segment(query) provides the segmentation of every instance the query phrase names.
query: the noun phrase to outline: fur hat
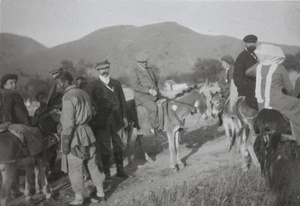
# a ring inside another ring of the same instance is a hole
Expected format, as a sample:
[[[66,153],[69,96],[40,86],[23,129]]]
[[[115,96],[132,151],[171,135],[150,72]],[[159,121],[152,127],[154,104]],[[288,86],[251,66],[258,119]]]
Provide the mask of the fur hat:
[[[18,80],[18,76],[16,74],[12,74],[8,73],[10,74],[5,74],[1,79],[1,87],[2,89],[4,85],[7,81],[7,80],[11,79],[15,79]]]

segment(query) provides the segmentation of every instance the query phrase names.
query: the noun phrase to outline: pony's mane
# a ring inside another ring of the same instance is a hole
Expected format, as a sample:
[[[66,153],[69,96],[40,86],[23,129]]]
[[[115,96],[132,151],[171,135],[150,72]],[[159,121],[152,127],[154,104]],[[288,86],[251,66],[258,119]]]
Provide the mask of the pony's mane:
[[[184,90],[181,92],[175,95],[174,99],[178,98],[179,97],[184,96],[186,94],[191,92],[192,90],[197,89],[198,89],[198,87],[196,84],[190,87],[185,90]]]

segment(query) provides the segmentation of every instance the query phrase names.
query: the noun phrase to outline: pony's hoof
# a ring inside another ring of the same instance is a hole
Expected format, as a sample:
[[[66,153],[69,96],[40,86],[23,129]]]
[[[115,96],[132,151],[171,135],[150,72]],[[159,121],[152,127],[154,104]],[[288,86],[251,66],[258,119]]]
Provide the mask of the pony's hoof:
[[[51,193],[46,193],[48,194],[45,194],[46,199],[50,199],[52,195]]]
[[[25,196],[25,201],[31,201],[32,200],[32,196]]]

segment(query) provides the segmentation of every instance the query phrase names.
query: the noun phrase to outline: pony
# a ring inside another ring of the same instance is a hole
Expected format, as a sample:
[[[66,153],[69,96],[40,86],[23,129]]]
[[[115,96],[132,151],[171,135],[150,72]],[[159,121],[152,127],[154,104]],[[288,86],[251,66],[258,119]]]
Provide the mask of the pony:
[[[207,111],[206,96],[201,92],[202,86],[200,88],[196,85],[185,90],[178,94],[173,98],[164,97],[164,101],[161,105],[162,108],[161,113],[163,121],[163,127],[165,132],[167,136],[169,148],[170,156],[170,162],[169,162],[171,170],[178,171],[180,167],[184,166],[180,158],[179,149],[179,140],[180,136],[179,131],[185,128],[185,118],[189,115],[200,114],[199,118],[208,118]],[[135,107],[133,99],[128,107],[128,111],[130,115],[128,115],[129,120],[130,124],[126,132],[128,140],[128,144],[132,140],[133,128],[138,128],[141,126],[139,131],[137,133],[136,139],[139,144],[142,151],[140,139],[142,136],[147,135],[146,129],[144,127],[146,120],[148,123],[146,124],[150,125],[148,120],[147,114],[141,115],[141,109],[145,109],[140,106]],[[151,161],[146,152],[145,154],[145,159]],[[135,116],[137,113],[137,117]]]
[[[15,133],[10,130],[7,130],[1,133],[0,134],[0,169],[2,177],[1,194],[1,206],[6,206],[10,196],[10,191],[12,180],[15,176],[16,170],[18,168],[25,169],[25,191],[24,189],[25,200],[27,201],[31,200],[32,196],[30,192],[31,188],[33,182],[32,175],[34,171],[34,167],[35,161],[37,164],[40,172],[41,172],[40,176],[42,181],[43,191],[47,198],[51,198],[51,194],[48,189],[48,183],[46,178],[45,169],[45,160],[46,154],[49,150],[54,151],[53,149],[54,145],[58,143],[59,139],[58,135],[52,133],[56,133],[56,128],[59,121],[59,115],[55,111],[51,111],[45,115],[40,120],[37,128],[29,127],[26,132],[30,134],[25,137],[25,141],[21,141],[19,137],[17,137]],[[35,139],[36,136],[31,136],[33,131],[38,131],[42,139]],[[33,156],[30,149],[35,150],[33,142],[39,145],[39,148]],[[39,188],[36,182],[36,189],[38,192]]]
[[[242,127],[240,119],[235,115],[233,113],[230,108],[230,99],[226,99],[224,96],[223,98],[217,90],[214,94],[214,92],[210,92],[211,97],[210,101],[211,111],[211,116],[214,118],[218,116],[222,119],[223,125],[225,131],[225,135],[227,136],[229,140],[228,145],[229,152],[232,148],[236,139],[236,137],[240,131]]]
[[[299,195],[300,197],[300,149],[291,135],[291,129],[289,123],[279,111],[272,109],[262,109],[258,114],[255,120],[254,125],[255,132],[259,135],[255,142],[255,152],[261,165],[261,172],[266,178],[269,186],[276,194],[278,205],[300,205]]]

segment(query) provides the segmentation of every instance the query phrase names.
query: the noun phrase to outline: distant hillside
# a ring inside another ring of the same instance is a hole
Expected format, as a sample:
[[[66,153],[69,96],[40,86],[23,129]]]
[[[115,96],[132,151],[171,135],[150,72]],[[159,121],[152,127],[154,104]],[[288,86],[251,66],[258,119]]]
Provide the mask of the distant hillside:
[[[0,33],[0,65],[10,64],[23,57],[28,57],[28,56],[41,51],[47,49],[45,46],[28,37],[20,36],[14,34],[4,33]]]
[[[200,34],[182,26],[176,23],[168,22],[139,27],[131,26],[117,26],[100,29],[76,41],[67,43],[35,53],[27,58],[19,59],[13,63],[5,65],[5,69],[0,69],[4,71],[21,67],[24,72],[32,74],[36,73],[47,74],[49,70],[59,66],[62,60],[69,60],[76,64],[78,61],[83,60],[90,63],[107,58],[111,61],[112,72],[112,76],[117,77],[128,74],[135,64],[134,59],[134,54],[141,50],[147,51],[151,56],[149,63],[159,67],[163,76],[172,74],[189,72],[198,58],[212,58],[219,59],[224,55],[229,54],[235,58],[242,50],[244,46],[242,40],[226,36],[212,36]],[[286,54],[294,54],[300,50],[300,47],[280,45]]]

